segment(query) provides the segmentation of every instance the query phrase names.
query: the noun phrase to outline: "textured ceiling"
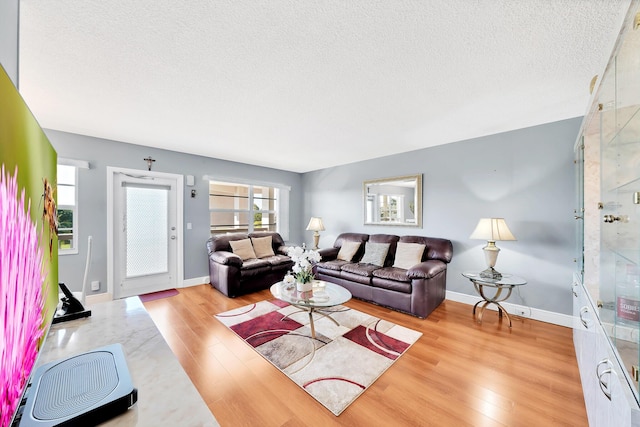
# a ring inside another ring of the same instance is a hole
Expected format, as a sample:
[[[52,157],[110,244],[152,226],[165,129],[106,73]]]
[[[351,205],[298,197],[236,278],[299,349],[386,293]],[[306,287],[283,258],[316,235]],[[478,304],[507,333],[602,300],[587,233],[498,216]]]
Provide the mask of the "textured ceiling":
[[[42,127],[298,172],[304,172],[584,115],[589,99],[589,81],[604,70],[630,0],[545,0],[335,1],[146,0],[20,0],[20,89]]]

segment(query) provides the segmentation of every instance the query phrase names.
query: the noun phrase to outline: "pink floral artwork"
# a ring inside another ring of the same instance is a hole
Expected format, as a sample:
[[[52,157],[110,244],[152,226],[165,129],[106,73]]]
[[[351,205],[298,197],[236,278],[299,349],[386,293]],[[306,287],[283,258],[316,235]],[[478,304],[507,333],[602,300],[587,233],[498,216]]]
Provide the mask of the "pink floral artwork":
[[[0,375],[3,384],[0,388],[0,427],[7,427],[20,400],[22,391],[36,360],[39,342],[43,334],[43,314],[44,298],[42,289],[45,277],[43,270],[43,257],[36,226],[32,221],[30,215],[30,201],[25,201],[25,192],[23,188],[18,200],[17,166],[13,177],[5,173],[5,168],[2,164],[0,179]]]

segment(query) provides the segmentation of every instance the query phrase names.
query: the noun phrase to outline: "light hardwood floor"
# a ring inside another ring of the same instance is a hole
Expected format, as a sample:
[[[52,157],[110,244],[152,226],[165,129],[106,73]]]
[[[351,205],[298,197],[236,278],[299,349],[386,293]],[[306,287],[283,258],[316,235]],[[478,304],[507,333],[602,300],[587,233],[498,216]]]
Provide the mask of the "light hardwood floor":
[[[147,310],[221,426],[511,426],[588,426],[571,329],[514,316],[511,331],[506,322],[499,322],[496,312],[486,311],[482,326],[473,321],[470,305],[446,301],[427,318],[423,320],[357,300],[350,301],[347,306],[422,332],[423,336],[385,373],[337,418],[214,318],[215,314],[273,297],[268,290],[232,299],[226,297],[206,284],[180,289],[180,295],[144,303]]]

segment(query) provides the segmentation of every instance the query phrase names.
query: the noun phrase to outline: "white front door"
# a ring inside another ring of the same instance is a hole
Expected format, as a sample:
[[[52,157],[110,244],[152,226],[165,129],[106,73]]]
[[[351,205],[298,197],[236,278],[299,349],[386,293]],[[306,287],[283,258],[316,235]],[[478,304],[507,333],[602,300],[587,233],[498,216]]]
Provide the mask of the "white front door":
[[[113,242],[112,246],[113,294],[115,299],[173,288],[178,284],[178,272],[179,256],[182,239],[178,218],[181,206],[178,202],[178,189],[182,189],[182,176],[141,171],[112,171],[113,202],[112,207]]]

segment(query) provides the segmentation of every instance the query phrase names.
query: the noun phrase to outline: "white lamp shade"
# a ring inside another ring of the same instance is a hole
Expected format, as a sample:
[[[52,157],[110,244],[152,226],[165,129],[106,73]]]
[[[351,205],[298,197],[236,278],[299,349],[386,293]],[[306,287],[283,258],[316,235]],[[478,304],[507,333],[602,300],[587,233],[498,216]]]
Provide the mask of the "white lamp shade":
[[[324,231],[325,229],[321,218],[319,217],[312,217],[310,220],[306,230],[315,231]]]
[[[493,241],[516,240],[515,236],[512,234],[503,218],[481,218],[469,239],[475,239]]]

